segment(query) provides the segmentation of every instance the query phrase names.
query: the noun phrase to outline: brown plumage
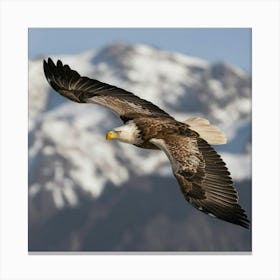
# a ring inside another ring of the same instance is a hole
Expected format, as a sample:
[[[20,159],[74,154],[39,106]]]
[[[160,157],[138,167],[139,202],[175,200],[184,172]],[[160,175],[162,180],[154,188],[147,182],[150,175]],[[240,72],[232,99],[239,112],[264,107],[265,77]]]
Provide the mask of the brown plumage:
[[[192,119],[185,122],[180,122],[158,107],[150,102],[142,99],[132,93],[122,89],[96,80],[81,76],[67,65],[63,65],[59,59],[56,66],[49,57],[47,63],[44,59],[44,71],[47,79],[52,88],[68,99],[80,103],[94,103],[107,107],[119,115],[125,125],[115,129],[107,134],[108,139],[115,139],[135,145],[141,148],[163,150],[171,162],[172,169],[186,200],[199,210],[203,212],[229,222],[248,228],[250,223],[245,213],[238,203],[238,197],[228,170],[222,159],[209,144],[225,144],[225,135],[203,118]]]

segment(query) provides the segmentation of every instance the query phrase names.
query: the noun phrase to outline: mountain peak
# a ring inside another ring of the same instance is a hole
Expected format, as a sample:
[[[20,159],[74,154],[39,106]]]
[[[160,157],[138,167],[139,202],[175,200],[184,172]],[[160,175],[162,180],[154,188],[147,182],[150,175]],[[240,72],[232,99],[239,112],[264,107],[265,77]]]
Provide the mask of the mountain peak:
[[[29,64],[29,84],[30,136],[29,146],[30,194],[33,198],[43,191],[52,191],[56,205],[61,208],[66,200],[69,204],[77,203],[82,195],[88,194],[92,197],[98,197],[107,184],[122,185],[130,178],[131,173],[140,177],[151,174],[159,176],[170,176],[170,165],[164,154],[151,151],[144,151],[124,144],[114,143],[106,144],[104,136],[107,130],[119,125],[119,120],[110,111],[98,106],[72,103],[51,90],[46,81],[43,74],[41,60],[31,60]],[[232,138],[241,138],[238,134],[239,129],[236,124],[250,118],[250,75],[239,75],[232,66],[224,64],[211,64],[201,59],[162,50],[155,47],[141,44],[132,45],[122,42],[116,42],[96,51],[91,51],[76,55],[66,55],[56,56],[55,59],[59,59],[81,74],[124,88],[154,103],[182,121],[190,117],[200,116],[206,118],[231,132]],[[242,142],[238,141],[232,142],[236,146],[234,151],[243,151],[249,140],[245,138]],[[233,173],[233,178],[238,171],[235,163]],[[78,196],[74,200],[73,195]],[[248,176],[248,171],[244,176]]]
[[[166,60],[172,61],[176,63],[180,63],[190,67],[200,67],[204,68],[209,66],[208,62],[202,59],[181,54],[181,53],[174,52],[163,50],[157,47],[143,44],[136,44],[132,45],[126,42],[122,41],[117,41],[100,49],[96,56],[94,57],[92,61],[94,64],[105,61],[110,62],[114,61],[124,65],[127,64],[127,59],[131,64],[130,58],[141,56],[143,58]]]

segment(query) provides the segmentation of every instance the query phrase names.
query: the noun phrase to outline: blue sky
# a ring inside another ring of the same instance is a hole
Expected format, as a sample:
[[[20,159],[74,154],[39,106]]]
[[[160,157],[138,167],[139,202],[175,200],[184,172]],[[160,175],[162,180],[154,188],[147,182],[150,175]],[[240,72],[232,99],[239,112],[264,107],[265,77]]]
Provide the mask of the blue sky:
[[[28,33],[29,37],[29,58],[33,58],[40,55],[67,54],[74,54],[91,49],[98,49],[115,41],[124,41],[135,44],[140,43],[146,44],[158,47],[165,50],[179,52],[185,54],[202,58],[211,62],[224,61],[238,66],[251,74],[251,29],[247,28],[30,28]]]

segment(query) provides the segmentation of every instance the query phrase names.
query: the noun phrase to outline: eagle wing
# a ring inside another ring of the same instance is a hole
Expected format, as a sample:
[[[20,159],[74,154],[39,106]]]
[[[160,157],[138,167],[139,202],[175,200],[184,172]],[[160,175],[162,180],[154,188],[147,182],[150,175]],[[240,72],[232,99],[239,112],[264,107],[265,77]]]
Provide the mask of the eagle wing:
[[[250,224],[245,212],[238,203],[238,197],[228,170],[225,164],[221,158],[211,146],[207,142],[200,138],[179,136],[175,135],[169,135],[164,139],[151,139],[150,141],[164,151],[170,160],[174,174],[178,182],[186,200],[196,208],[203,212],[229,222],[248,228]]]
[[[163,116],[174,119],[164,111],[149,101],[142,99],[132,93],[120,88],[101,82],[97,80],[82,76],[77,72],[73,70],[67,65],[63,65],[59,59],[56,65],[49,57],[48,60],[43,62],[45,76],[52,88],[63,96],[73,101],[81,103],[95,103],[107,107],[119,115],[124,122],[138,115],[155,116]]]

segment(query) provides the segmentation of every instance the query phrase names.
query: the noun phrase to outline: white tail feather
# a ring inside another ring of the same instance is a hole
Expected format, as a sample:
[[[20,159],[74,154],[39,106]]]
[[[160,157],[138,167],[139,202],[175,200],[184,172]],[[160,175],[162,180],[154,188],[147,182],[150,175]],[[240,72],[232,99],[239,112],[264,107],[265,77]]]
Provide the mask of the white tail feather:
[[[198,118],[193,118],[185,120],[184,123],[188,124],[192,130],[196,131],[200,136],[202,138],[208,142],[210,144],[218,145],[225,144],[226,144],[227,140],[227,139],[224,133],[222,132],[216,127],[210,124],[210,123],[207,119],[196,117]]]

